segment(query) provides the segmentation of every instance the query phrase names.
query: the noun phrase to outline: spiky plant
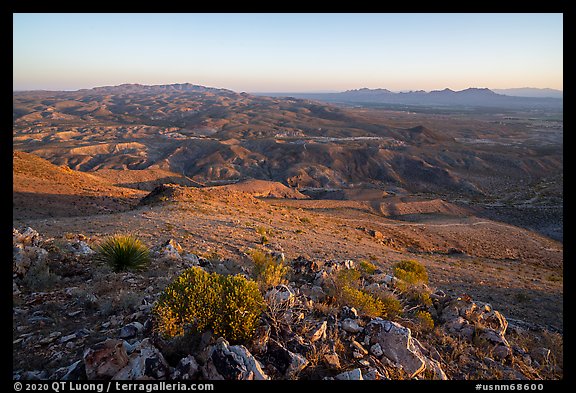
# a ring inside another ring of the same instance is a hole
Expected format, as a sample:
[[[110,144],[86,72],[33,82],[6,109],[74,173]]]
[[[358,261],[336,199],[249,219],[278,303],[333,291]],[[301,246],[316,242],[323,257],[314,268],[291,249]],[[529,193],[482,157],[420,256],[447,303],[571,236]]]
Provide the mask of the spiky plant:
[[[140,270],[144,269],[149,265],[150,259],[149,250],[147,246],[142,243],[139,239],[132,235],[117,234],[107,238],[97,246],[97,259],[106,263],[116,272],[131,270]]]

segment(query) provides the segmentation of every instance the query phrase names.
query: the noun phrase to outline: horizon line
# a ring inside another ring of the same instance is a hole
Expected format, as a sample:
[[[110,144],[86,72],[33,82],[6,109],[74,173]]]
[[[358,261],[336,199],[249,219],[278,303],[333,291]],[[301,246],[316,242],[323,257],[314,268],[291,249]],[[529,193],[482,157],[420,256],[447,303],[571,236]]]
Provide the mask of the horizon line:
[[[563,89],[558,89],[547,87],[542,88],[525,86],[519,87],[496,88],[482,87],[469,87],[459,90],[455,90],[448,87],[429,90],[419,89],[396,89],[392,90],[384,87],[372,87],[374,88],[362,87],[342,90],[328,89],[306,90],[289,91],[275,90],[269,90],[265,91],[259,90],[234,90],[230,88],[201,85],[189,82],[183,82],[179,83],[162,83],[156,84],[134,83],[122,83],[114,85],[107,84],[90,87],[85,87],[73,89],[50,89],[46,88],[32,89],[13,89],[13,92],[77,92],[83,90],[90,90],[98,88],[111,87],[118,87],[124,85],[137,85],[150,87],[159,86],[182,85],[186,84],[224,90],[229,90],[237,93],[260,94],[326,94],[341,93],[349,91],[362,90],[387,90],[393,93],[424,92],[429,93],[435,91],[450,90],[457,92],[472,89],[487,89],[492,91],[497,90],[519,90],[524,89],[545,90],[549,90],[563,93]]]

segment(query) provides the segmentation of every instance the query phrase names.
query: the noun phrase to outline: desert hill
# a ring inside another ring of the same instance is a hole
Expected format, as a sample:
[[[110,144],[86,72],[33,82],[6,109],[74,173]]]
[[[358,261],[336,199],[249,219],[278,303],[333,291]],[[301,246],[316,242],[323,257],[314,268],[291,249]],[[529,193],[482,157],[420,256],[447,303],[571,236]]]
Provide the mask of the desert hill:
[[[242,181],[231,185],[221,186],[232,190],[238,191],[252,195],[256,197],[277,198],[300,199],[307,199],[309,197],[299,192],[298,190],[290,188],[280,183],[262,180],[251,179],[251,180]]]
[[[13,154],[13,213],[15,218],[86,215],[125,210],[138,201],[145,193],[140,191],[115,186],[105,179],[92,174],[75,171],[67,167],[57,166],[35,155],[16,151]]]

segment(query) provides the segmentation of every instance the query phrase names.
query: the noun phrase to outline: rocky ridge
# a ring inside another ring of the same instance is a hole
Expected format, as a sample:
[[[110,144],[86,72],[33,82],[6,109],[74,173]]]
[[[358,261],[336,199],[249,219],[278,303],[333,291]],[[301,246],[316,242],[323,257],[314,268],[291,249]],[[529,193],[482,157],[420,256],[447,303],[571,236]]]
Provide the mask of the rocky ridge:
[[[338,380],[503,378],[508,379],[562,379],[562,355],[552,344],[559,338],[528,324],[511,323],[489,304],[475,300],[466,295],[454,296],[425,287],[431,301],[428,305],[410,302],[400,290],[402,281],[390,273],[377,270],[364,277],[363,287],[396,293],[401,300],[405,311],[401,317],[385,318],[367,316],[350,305],[335,305],[327,286],[335,273],[358,268],[358,261],[310,260],[303,256],[287,262],[292,270],[291,282],[271,288],[264,293],[267,309],[253,338],[247,343],[231,343],[208,332],[198,336],[187,336],[168,339],[158,334],[151,309],[164,285],[184,269],[197,265],[208,272],[250,275],[249,268],[233,261],[205,257],[186,252],[174,239],[152,247],[153,265],[148,273],[113,273],[93,261],[95,239],[79,234],[67,234],[60,238],[47,239],[32,228],[13,228],[13,311],[14,379],[89,380],[114,379],[205,380],[332,379]],[[429,312],[434,322],[434,329],[425,329],[413,315],[414,309]],[[284,260],[283,253],[275,253],[276,258]]]

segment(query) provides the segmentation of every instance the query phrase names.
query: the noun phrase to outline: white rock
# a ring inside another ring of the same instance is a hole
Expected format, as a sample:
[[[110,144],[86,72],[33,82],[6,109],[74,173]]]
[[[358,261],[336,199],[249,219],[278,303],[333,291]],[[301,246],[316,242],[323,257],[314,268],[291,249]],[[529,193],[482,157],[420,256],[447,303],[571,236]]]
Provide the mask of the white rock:
[[[370,347],[370,354],[371,352],[374,356],[379,357],[383,355],[383,352],[381,347],[379,343],[376,343]]]
[[[354,319],[346,318],[341,323],[341,325],[342,329],[346,331],[346,332],[353,333],[353,334],[361,332],[364,328],[359,325]]]
[[[267,291],[265,297],[268,301],[275,304],[279,304],[291,306],[295,304],[295,294],[293,290],[289,287],[285,285],[279,285]]]
[[[361,369],[357,368],[352,370],[341,373],[335,376],[335,379],[340,380],[363,380]]]
[[[327,323],[328,322],[324,321],[322,323],[310,332],[309,337],[308,337],[311,342],[314,342],[326,337]]]
[[[416,346],[412,340],[411,330],[395,322],[384,320],[379,318],[375,318],[367,324],[365,331],[370,337],[370,345],[378,343],[383,351],[383,355],[407,372],[411,378],[422,372],[426,368],[424,356]]]
[[[203,377],[210,380],[270,380],[268,376],[263,370],[261,365],[250,353],[243,345],[230,346],[225,339],[219,337],[216,344],[208,348],[207,360],[205,364],[202,368]]]

